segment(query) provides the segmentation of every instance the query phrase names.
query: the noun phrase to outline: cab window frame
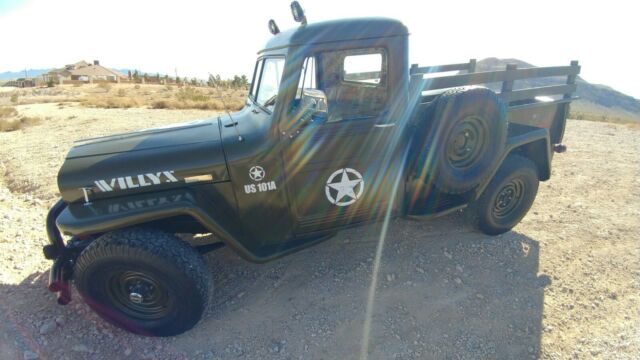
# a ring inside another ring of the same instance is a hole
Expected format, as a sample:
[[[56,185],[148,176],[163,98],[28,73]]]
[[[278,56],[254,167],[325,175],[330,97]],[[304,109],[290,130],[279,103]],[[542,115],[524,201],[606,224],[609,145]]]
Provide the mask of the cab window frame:
[[[269,114],[273,114],[273,112],[280,99],[279,98],[283,95],[280,90],[284,76],[287,64],[286,55],[266,55],[258,58],[256,62],[256,66],[254,72],[254,80],[252,84],[251,91],[249,94],[249,98],[252,100],[253,104]],[[281,71],[279,82],[279,87],[277,93],[278,98],[276,98],[276,102],[274,106],[273,110],[271,110],[259,103],[258,99],[259,91],[261,86],[264,68],[266,63],[268,59],[279,59],[283,60],[283,65]],[[251,93],[255,90],[255,94]]]
[[[342,83],[354,86],[379,87],[387,88],[388,80],[388,51],[386,47],[379,46],[381,47],[368,47],[364,48],[360,47],[342,50],[346,53],[341,56],[340,63],[341,69],[340,80]],[[381,54],[380,83],[365,83],[367,82],[349,80],[345,79],[345,71],[344,66],[346,58],[352,56],[369,55],[372,54]]]

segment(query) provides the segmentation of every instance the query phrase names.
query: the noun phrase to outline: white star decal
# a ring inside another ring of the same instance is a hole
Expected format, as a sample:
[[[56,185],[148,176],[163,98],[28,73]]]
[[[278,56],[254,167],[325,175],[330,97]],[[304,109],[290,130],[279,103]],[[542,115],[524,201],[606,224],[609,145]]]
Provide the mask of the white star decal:
[[[325,191],[328,200],[333,204],[340,206],[347,206],[355,202],[362,194],[364,186],[364,182],[361,174],[356,170],[349,168],[345,168],[336,171],[330,176],[326,184]],[[334,198],[331,190],[338,191]],[[340,180],[336,182],[338,176],[340,176]]]
[[[250,168],[249,173],[250,178],[255,181],[259,181],[263,179],[265,175],[265,171],[264,170],[261,166],[254,166]]]

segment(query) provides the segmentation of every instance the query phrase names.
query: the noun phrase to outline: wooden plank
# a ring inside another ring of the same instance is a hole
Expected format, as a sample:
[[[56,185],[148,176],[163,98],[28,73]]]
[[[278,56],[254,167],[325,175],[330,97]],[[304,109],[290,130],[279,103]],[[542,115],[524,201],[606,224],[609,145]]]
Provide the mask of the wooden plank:
[[[513,64],[511,63],[506,65],[506,76],[507,80],[504,81],[502,85],[501,93],[506,93],[511,92],[513,88],[514,80],[509,79],[510,78],[512,73],[517,69],[517,64]]]
[[[566,97],[571,97],[571,93],[575,92],[577,87],[575,84],[570,84],[568,85],[560,85],[539,87],[527,89],[519,90],[512,91],[507,93],[501,93],[500,95],[504,100],[509,102],[522,100],[533,99],[538,96],[545,96],[558,95],[562,94]]]
[[[411,75],[416,75],[420,74],[421,75],[425,74],[452,71],[466,70],[470,67],[468,63],[461,63],[459,64],[451,64],[432,66],[411,68]]]
[[[507,81],[512,81],[530,78],[575,75],[579,72],[579,67],[569,66],[560,66],[558,67],[552,67],[530,68],[522,69],[472,73],[438,77],[432,78],[422,79],[425,90],[447,88],[460,86],[482,84]]]
[[[410,75],[419,75],[424,74],[444,72],[453,71],[467,71],[468,73],[475,72],[476,64],[476,59],[469,59],[471,60],[467,63],[449,64],[432,66],[420,67],[416,64],[411,64]]]
[[[577,70],[576,74],[572,74],[567,77],[567,82],[565,82],[569,85],[575,84],[576,79],[577,75],[580,71],[580,68],[577,60],[572,60],[574,61],[571,61],[570,65],[572,68],[576,68]],[[571,97],[571,94],[565,94],[564,98],[567,99]]]
[[[476,70],[476,63],[477,65],[476,59],[470,59],[469,63],[468,72],[469,73],[474,73]]]
[[[512,75],[514,80],[542,77],[567,76],[572,75],[577,75],[579,72],[579,68],[571,66],[559,66],[557,67],[541,67],[535,68],[519,69]]]

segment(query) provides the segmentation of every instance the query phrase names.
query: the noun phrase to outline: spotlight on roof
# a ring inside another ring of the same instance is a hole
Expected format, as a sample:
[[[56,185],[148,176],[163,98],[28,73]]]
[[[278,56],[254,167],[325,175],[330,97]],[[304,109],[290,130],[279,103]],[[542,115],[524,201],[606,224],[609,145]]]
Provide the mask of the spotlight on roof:
[[[269,31],[274,35],[278,34],[280,31],[277,25],[273,19],[272,19],[268,21]]]
[[[292,13],[293,17],[296,22],[300,22],[303,27],[307,24],[307,20],[304,11],[298,1],[293,1],[290,6],[291,6]]]

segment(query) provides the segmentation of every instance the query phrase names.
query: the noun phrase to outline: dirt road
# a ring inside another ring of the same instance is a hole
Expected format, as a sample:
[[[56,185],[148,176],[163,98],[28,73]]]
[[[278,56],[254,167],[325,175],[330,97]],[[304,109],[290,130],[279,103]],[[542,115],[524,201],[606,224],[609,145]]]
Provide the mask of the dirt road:
[[[535,205],[522,223],[512,231],[496,238],[483,235],[464,226],[460,213],[428,223],[401,219],[392,222],[385,243],[373,312],[368,355],[369,359],[561,359],[574,358],[639,359],[640,353],[640,130],[623,125],[570,121],[566,132],[567,153],[555,157],[552,181],[542,183]],[[44,219],[48,208],[56,199],[56,172],[73,139],[160,125],[212,115],[206,112],[135,109],[91,109],[44,104],[19,106],[20,114],[48,118],[37,125],[0,135],[0,359],[350,359],[359,357],[374,255],[381,228],[380,224],[344,231],[325,243],[265,265],[248,264],[226,248],[206,256],[216,287],[211,307],[196,328],[181,336],[165,339],[137,337],[110,326],[94,315],[76,294],[70,306],[59,306],[45,288],[50,264],[41,257],[41,246],[46,242]]]

